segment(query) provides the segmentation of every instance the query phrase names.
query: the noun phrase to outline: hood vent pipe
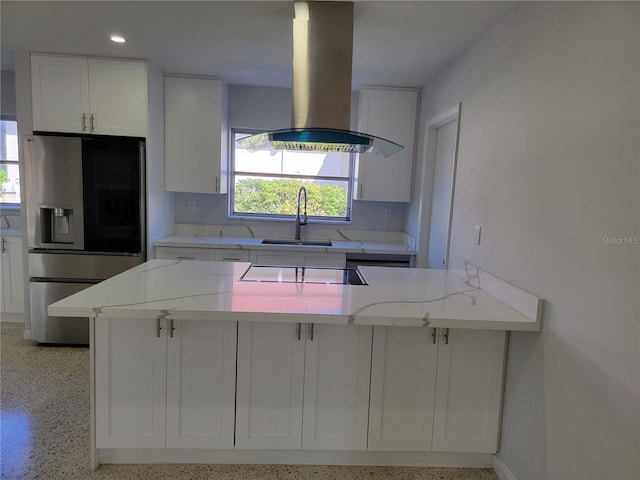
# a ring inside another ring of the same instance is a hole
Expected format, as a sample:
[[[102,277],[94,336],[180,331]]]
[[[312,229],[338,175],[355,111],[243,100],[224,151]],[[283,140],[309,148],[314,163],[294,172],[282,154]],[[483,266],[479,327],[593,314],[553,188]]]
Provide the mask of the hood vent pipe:
[[[362,133],[350,131],[352,56],[354,3],[337,1],[295,1],[294,5],[293,38],[292,128],[261,133],[238,140],[239,146],[253,151],[268,148],[279,150],[301,150],[362,153],[371,151],[387,157],[405,148],[388,140]]]

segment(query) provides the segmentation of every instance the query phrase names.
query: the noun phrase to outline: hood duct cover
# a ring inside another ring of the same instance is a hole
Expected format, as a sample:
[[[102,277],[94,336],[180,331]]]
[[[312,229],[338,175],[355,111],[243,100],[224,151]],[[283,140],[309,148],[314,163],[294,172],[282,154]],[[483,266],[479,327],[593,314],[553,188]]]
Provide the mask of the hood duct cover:
[[[294,5],[293,38],[292,128],[253,135],[237,141],[242,147],[253,151],[270,147],[276,149],[352,152],[357,153],[372,151],[387,157],[404,148],[396,143],[367,134],[350,131],[352,56],[353,34],[353,3],[332,1],[295,1]]]

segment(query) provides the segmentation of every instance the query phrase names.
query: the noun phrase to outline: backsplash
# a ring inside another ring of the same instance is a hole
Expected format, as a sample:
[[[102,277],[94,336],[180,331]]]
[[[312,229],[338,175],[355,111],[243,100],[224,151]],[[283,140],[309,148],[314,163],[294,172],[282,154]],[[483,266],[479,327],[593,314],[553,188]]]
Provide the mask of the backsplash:
[[[273,222],[264,222],[260,225],[249,226],[245,225],[178,224],[174,228],[174,236],[199,237],[210,239],[218,237],[233,238],[293,238],[294,228],[284,229]],[[302,238],[306,239],[357,242],[368,242],[401,243],[411,250],[415,250],[415,239],[401,232],[372,230],[358,230],[352,229],[346,230],[338,225],[317,225],[312,229],[302,232]]]
[[[227,195],[176,193],[175,198],[175,224],[188,224],[250,226],[259,226],[290,225],[293,229],[293,220],[288,221],[232,219],[228,218]],[[394,202],[382,202],[354,201],[352,207],[352,218],[351,222],[328,224],[335,228],[342,230],[370,230],[400,232],[404,231],[406,204]],[[315,222],[311,220],[309,225],[302,228],[308,230],[328,225],[323,222]],[[384,219],[385,209],[391,209],[391,219]],[[195,202],[195,212],[190,212],[188,208],[189,202]]]

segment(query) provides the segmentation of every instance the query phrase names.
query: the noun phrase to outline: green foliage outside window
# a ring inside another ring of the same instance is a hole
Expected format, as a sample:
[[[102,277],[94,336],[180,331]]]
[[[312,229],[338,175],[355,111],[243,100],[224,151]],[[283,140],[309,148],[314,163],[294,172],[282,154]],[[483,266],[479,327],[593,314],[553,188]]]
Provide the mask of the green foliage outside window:
[[[0,184],[2,184],[8,182],[9,180],[7,171],[3,169],[0,169]]]
[[[297,205],[297,197],[300,186],[304,185],[307,192],[307,211],[309,215],[316,216],[346,217],[347,192],[344,188],[331,184],[304,182],[297,180],[282,179],[277,180],[252,178],[250,179],[241,179],[236,183],[234,197],[235,211],[239,213],[296,214]]]

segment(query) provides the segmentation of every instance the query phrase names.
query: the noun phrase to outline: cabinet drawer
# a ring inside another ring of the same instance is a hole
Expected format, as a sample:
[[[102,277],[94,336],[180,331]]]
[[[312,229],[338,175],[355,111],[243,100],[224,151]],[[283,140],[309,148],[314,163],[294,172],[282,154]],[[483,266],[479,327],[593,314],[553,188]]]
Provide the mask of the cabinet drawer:
[[[181,247],[156,247],[156,258],[161,259],[192,260],[201,260],[216,261],[216,252],[214,249]]]
[[[216,261],[241,262],[248,262],[250,257],[249,250],[229,249],[218,249],[215,253],[215,257]]]

